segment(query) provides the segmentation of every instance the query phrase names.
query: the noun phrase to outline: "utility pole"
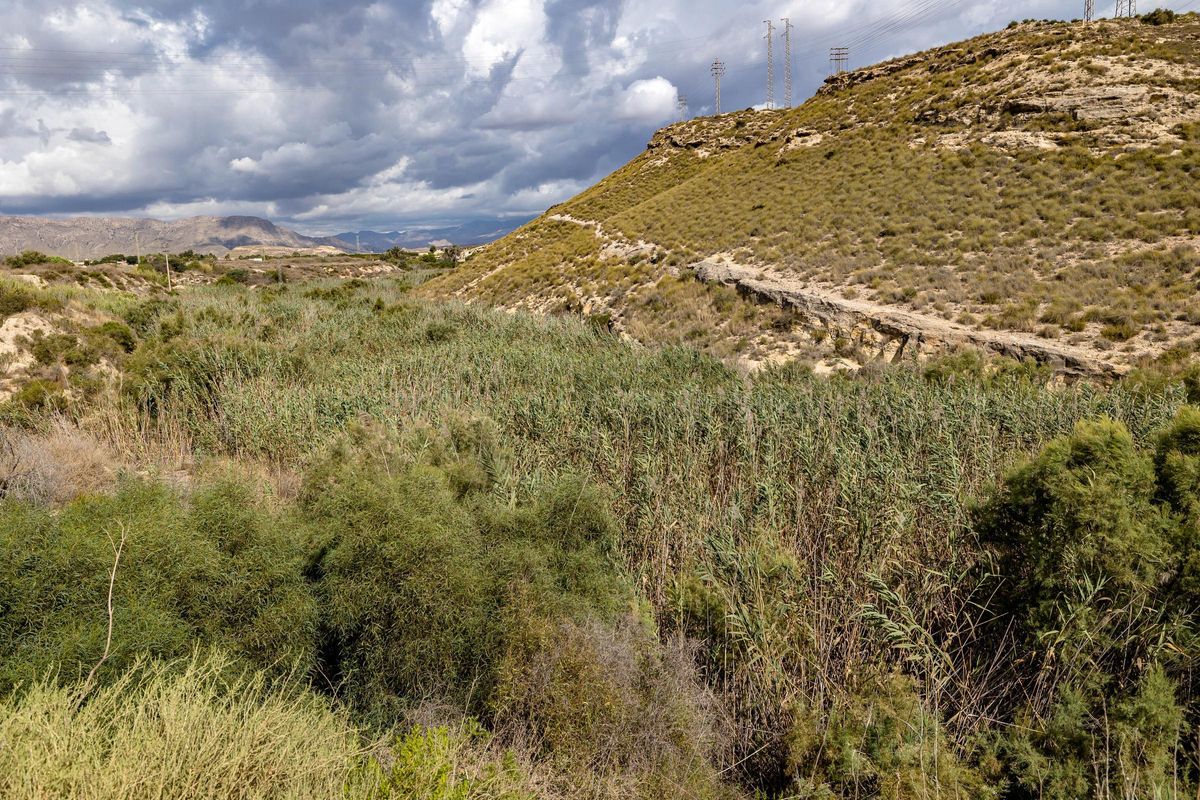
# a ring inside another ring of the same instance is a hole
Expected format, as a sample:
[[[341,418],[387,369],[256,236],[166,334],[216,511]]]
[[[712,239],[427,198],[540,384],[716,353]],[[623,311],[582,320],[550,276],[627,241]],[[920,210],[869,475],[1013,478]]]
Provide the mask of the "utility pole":
[[[772,20],[765,20],[764,22],[767,27],[766,33],[764,37],[767,43],[767,80],[766,103],[768,109],[775,109],[774,86],[774,69],[773,50],[774,26]]]
[[[164,253],[166,267],[166,271],[167,285],[168,292],[172,291],[172,281],[171,270],[169,260],[169,253],[165,252]]]
[[[727,67],[717,58],[710,67],[710,71],[714,78],[715,84],[715,115],[721,115],[721,78],[725,73]]]
[[[1094,18],[1094,0],[1085,0],[1084,11],[1084,17],[1085,23],[1090,23]]]
[[[793,103],[793,78],[792,59],[791,32],[794,27],[788,18],[781,18],[784,26],[783,33],[785,48],[785,57],[784,61],[785,69],[784,81],[785,87],[785,107],[791,107]]]
[[[137,266],[141,267],[140,266],[141,262],[140,253],[140,238],[139,234],[135,231],[135,250],[137,257]]]
[[[359,255],[362,252],[360,238],[360,234],[356,232],[356,251]]]
[[[678,94],[676,106],[679,113],[679,121],[685,121],[688,117],[688,108],[686,95]]]
[[[846,71],[846,65],[848,61],[849,47],[834,47],[830,49],[830,61],[833,74],[839,74]]]

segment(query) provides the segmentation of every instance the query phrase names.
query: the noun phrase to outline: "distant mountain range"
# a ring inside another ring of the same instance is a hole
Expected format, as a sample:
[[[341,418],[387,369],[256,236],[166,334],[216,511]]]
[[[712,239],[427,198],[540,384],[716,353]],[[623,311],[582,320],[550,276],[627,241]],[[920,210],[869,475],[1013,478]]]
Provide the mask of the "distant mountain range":
[[[393,247],[424,248],[432,244],[450,243],[469,246],[489,242],[524,224],[529,219],[478,219],[447,227],[423,227],[385,233],[371,231],[351,232],[329,237],[306,236],[262,218],[250,216],[200,216],[171,221],[123,217],[79,217],[59,219],[23,216],[0,216],[0,255],[32,250],[76,260],[93,259],[116,253],[180,252],[185,250],[222,255],[238,247],[281,247],[296,250],[323,250],[330,252],[381,252]]]
[[[447,243],[468,246],[483,244],[496,240],[535,218],[533,216],[502,218],[481,218],[446,227],[423,226],[401,231],[381,232],[365,230],[340,233],[333,236],[352,251],[360,249],[364,252],[383,252],[393,247],[410,248],[420,248]]]
[[[116,253],[178,252],[191,249],[197,252],[223,254],[237,247],[261,245],[305,249],[326,247],[339,251],[348,249],[339,240],[305,236],[261,218],[248,216],[202,216],[170,221],[141,218],[106,217],[59,218],[0,216],[0,254],[34,250],[76,260],[97,258]]]

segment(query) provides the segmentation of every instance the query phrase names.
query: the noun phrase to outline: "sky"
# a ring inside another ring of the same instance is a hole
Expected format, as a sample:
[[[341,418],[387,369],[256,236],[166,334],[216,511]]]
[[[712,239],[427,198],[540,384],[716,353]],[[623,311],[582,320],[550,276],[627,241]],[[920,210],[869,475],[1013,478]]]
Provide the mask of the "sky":
[[[656,129],[678,118],[677,96],[686,95],[690,116],[713,113],[712,61],[723,60],[722,110],[762,105],[766,98],[765,20],[791,19],[796,103],[811,95],[829,72],[828,48],[849,43],[851,68],[1002,27],[1015,18],[1078,18],[1083,0],[808,0],[804,2],[740,0],[376,0],[240,0],[132,2],[125,0],[0,0],[0,214],[102,214],[174,218],[204,214],[252,214],[314,234],[535,214],[576,194],[638,154]],[[776,35],[777,102],[783,103],[782,38]],[[1113,13],[1098,0],[1097,15]]]

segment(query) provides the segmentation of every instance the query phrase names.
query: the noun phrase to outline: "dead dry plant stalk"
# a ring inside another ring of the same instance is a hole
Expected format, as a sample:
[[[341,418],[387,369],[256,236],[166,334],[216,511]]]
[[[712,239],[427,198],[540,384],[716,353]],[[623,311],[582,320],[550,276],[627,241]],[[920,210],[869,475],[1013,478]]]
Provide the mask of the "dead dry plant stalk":
[[[107,595],[107,628],[105,645],[103,653],[99,661],[93,666],[84,683],[84,692],[81,693],[81,697],[86,696],[86,692],[91,686],[96,673],[109,657],[114,624],[113,593],[119,563],[127,538],[127,529],[123,521],[119,521],[120,536],[119,541],[115,541],[110,530],[105,529],[105,534],[114,552],[114,559],[110,574]]]

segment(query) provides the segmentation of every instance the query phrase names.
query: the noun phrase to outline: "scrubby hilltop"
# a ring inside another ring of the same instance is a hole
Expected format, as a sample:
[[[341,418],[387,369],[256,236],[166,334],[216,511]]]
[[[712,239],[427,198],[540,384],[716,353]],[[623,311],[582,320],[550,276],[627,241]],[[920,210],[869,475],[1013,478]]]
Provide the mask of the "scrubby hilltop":
[[[1200,330],[1200,15],[1158,14],[1144,18],[1083,23],[1028,22],[991,34],[836,76],[802,106],[790,110],[740,112],[679,123],[658,131],[643,154],[589,190],[472,257],[461,270],[429,285],[427,291],[506,306],[590,314],[639,339],[686,341],[755,361],[800,358],[846,366],[969,345],[1048,362],[1068,373],[1120,373],[1137,363],[1194,350]]]

